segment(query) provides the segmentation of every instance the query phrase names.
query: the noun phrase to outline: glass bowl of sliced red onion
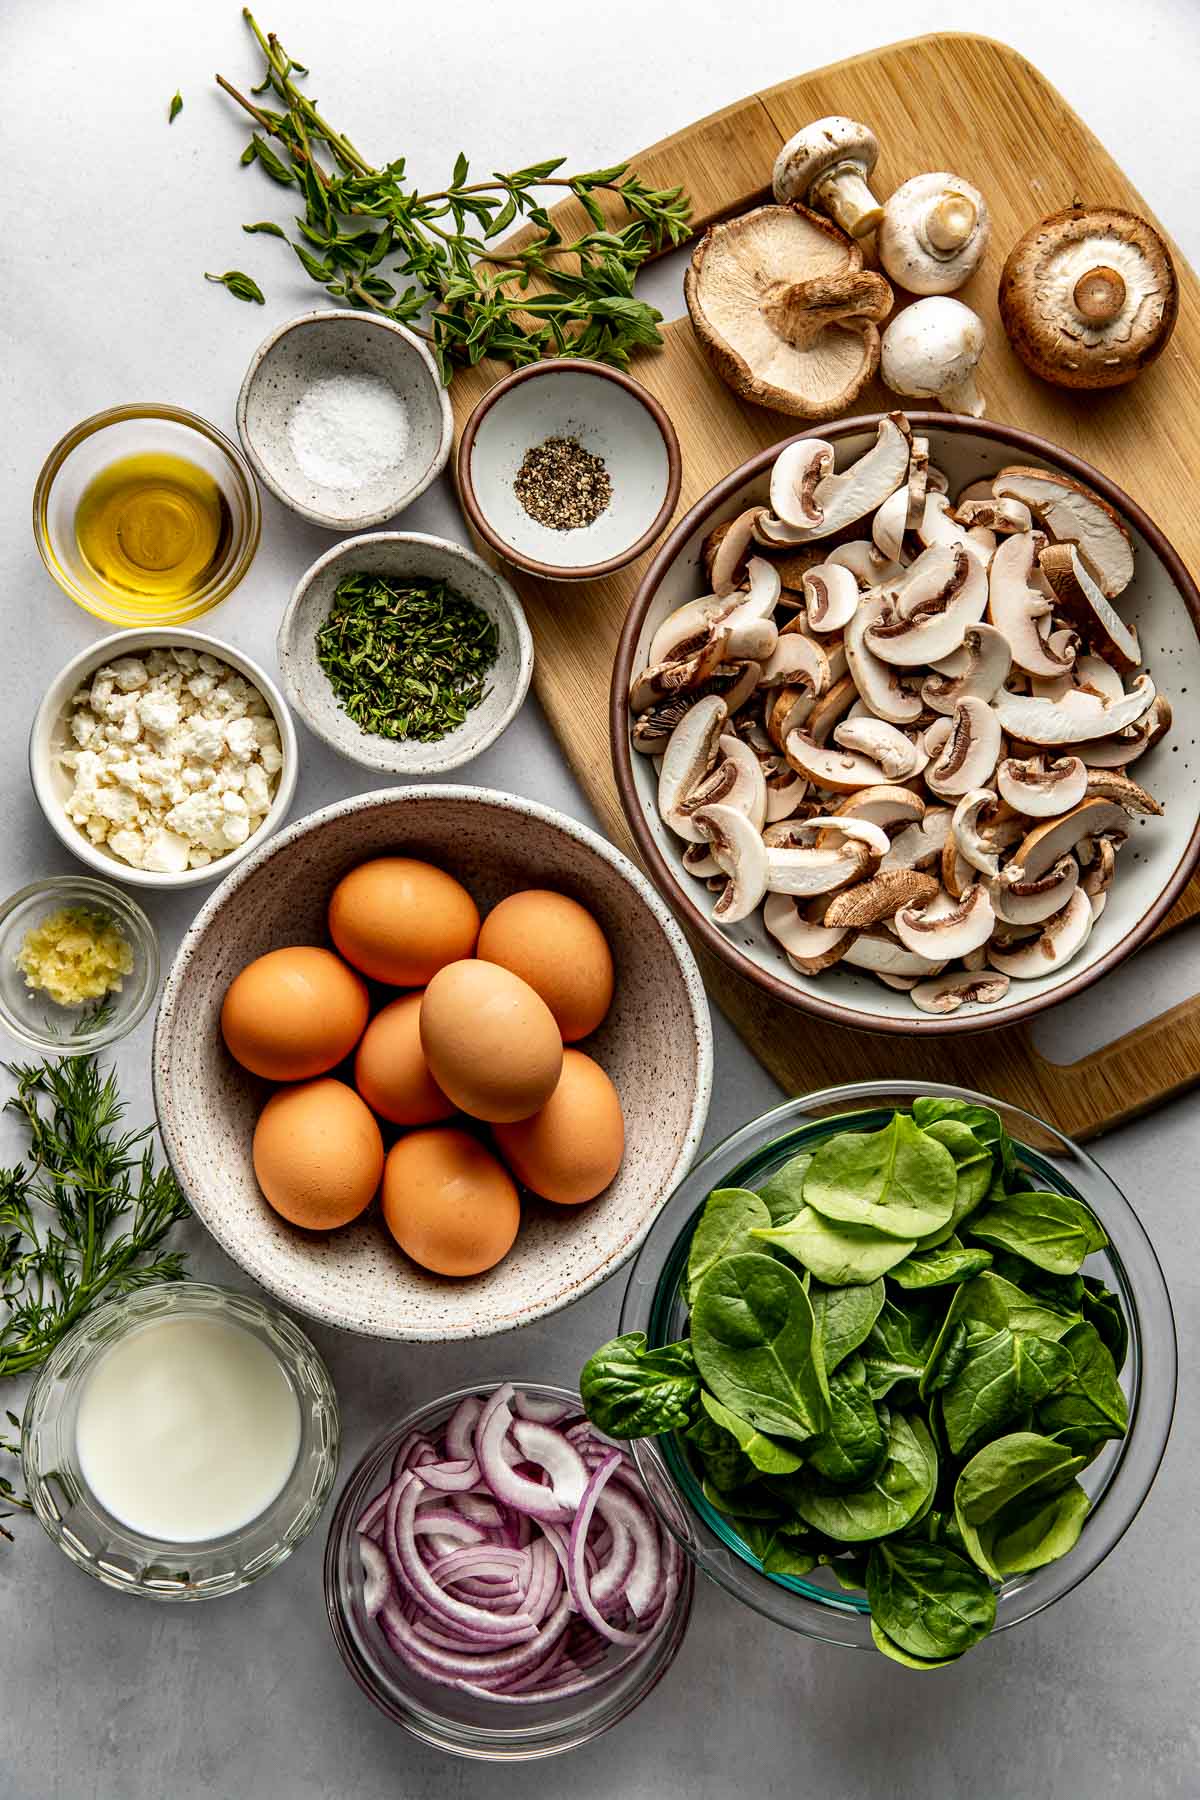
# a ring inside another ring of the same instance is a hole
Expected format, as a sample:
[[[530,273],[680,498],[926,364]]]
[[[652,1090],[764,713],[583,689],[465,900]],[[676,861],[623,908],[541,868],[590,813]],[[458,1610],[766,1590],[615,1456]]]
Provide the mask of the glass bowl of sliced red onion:
[[[659,1511],[650,1504],[627,1448],[603,1436],[584,1418],[578,1394],[554,1386],[508,1383],[461,1390],[424,1405],[374,1442],[350,1476],[333,1517],[326,1550],[325,1591],[331,1627],[343,1660],[366,1694],[392,1719],[436,1748],[479,1760],[518,1761],[562,1753],[592,1739],[624,1717],[652,1690],[675,1658],[690,1616],[695,1574]]]

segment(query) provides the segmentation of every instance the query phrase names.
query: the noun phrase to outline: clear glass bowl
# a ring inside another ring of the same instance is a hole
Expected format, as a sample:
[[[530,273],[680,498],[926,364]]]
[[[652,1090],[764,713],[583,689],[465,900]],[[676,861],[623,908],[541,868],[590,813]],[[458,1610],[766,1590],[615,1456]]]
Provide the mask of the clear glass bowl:
[[[160,1601],[198,1601],[238,1591],[277,1568],[313,1528],[332,1489],[337,1470],[340,1437],[336,1396],[328,1371],[313,1345],[283,1313],[251,1296],[195,1282],[158,1284],[115,1299],[96,1309],[68,1334],[41,1368],[26,1403],[22,1432],[22,1460],[28,1495],[45,1530],[73,1562],[110,1588]],[[301,1421],[300,1449],[290,1478],[273,1503],[242,1529],[206,1542],[175,1545],[130,1530],[102,1507],[83,1480],[76,1448],[76,1419],[84,1383],[95,1362],[114,1342],[154,1320],[192,1314],[215,1315],[252,1333],[273,1351],[299,1402]]]
[[[83,876],[55,876],[31,884],[11,896],[0,908],[0,1023],[18,1039],[40,1051],[58,1055],[98,1051],[124,1037],[143,1018],[157,990],[160,968],[157,938],[149,919],[136,903],[113,884]],[[131,949],[134,968],[104,1000],[62,1006],[44,990],[31,987],[16,959],[28,932],[64,908],[79,908],[113,922]]]
[[[688,1627],[695,1577],[690,1563],[686,1562],[672,1618],[640,1658],[615,1673],[612,1681],[573,1696],[515,1707],[467,1695],[422,1679],[392,1651],[380,1629],[363,1611],[363,1568],[357,1549],[356,1522],[370,1499],[386,1484],[395,1451],[410,1432],[435,1433],[467,1395],[494,1392],[497,1382],[460,1389],[416,1409],[372,1443],[347,1481],[331,1522],[325,1554],[325,1596],[331,1628],[343,1661],[362,1690],[390,1718],[434,1748],[480,1761],[519,1762],[555,1755],[591,1741],[631,1712],[657,1684],[673,1661]],[[569,1402],[583,1412],[577,1391],[520,1381],[521,1391],[535,1398]],[[670,1492],[659,1493],[655,1505],[677,1538],[686,1530],[682,1508]]]
[[[676,1340],[686,1332],[687,1310],[681,1291],[692,1233],[709,1192],[721,1186],[759,1187],[790,1158],[839,1130],[880,1128],[895,1108],[907,1108],[919,1096],[951,1097],[994,1107],[1041,1183],[1086,1202],[1102,1223],[1111,1245],[1085,1265],[1118,1294],[1130,1328],[1130,1351],[1121,1379],[1130,1406],[1127,1437],[1109,1444],[1080,1477],[1094,1503],[1072,1552],[1043,1569],[1009,1580],[999,1592],[996,1630],[1020,1624],[1067,1594],[1100,1564],[1127,1530],[1149,1492],[1167,1444],[1176,1395],[1177,1353],[1173,1313],[1161,1266],[1133,1209],[1105,1172],[1074,1143],[1031,1114],[973,1091],[926,1083],[874,1082],[829,1089],[788,1102],[741,1128],[697,1164],[660,1213],[632,1268],[621,1312],[620,1332],[643,1331],[652,1347]],[[767,1618],[807,1636],[852,1647],[872,1648],[866,1598],[838,1588],[825,1569],[804,1578],[769,1575],[726,1518],[709,1504],[679,1442],[668,1436],[633,1443],[634,1461],[664,1523],[699,1567],[727,1591]]]
[[[135,404],[110,409],[81,421],[54,446],[40,471],[33,495],[34,539],[45,566],[65,593],[92,615],[121,626],[178,624],[202,615],[225,599],[244,577],[257,549],[261,528],[260,500],[253,476],[238,447],[214,426],[191,412],[167,405]],[[105,583],[84,557],[76,539],[75,518],[80,498],[95,476],[122,458],[156,452],[178,456],[200,467],[217,482],[229,508],[232,524],[229,542],[204,587],[173,608],[160,599],[139,597]]]

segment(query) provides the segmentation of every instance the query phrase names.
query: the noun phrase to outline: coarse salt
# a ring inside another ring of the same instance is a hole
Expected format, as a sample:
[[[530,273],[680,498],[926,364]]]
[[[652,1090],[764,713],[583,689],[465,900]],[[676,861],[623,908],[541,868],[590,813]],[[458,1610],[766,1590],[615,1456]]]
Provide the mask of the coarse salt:
[[[391,386],[368,373],[322,377],[304,392],[291,413],[287,428],[289,446],[300,470],[310,480],[324,488],[355,490],[370,486],[402,462],[408,448],[410,433],[408,411]]]

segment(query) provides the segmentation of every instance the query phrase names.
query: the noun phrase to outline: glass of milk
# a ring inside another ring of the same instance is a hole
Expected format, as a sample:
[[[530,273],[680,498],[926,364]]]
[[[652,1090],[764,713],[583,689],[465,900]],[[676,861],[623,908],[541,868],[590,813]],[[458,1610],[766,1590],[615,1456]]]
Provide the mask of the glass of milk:
[[[336,1397],[326,1366],[309,1340],[283,1313],[255,1297],[199,1283],[160,1284],[110,1301],[89,1315],[63,1340],[41,1369],[25,1407],[22,1458],[28,1493],[47,1532],[75,1563],[109,1586],[158,1600],[196,1600],[236,1591],[278,1566],[315,1525],[335,1479],[340,1441]]]

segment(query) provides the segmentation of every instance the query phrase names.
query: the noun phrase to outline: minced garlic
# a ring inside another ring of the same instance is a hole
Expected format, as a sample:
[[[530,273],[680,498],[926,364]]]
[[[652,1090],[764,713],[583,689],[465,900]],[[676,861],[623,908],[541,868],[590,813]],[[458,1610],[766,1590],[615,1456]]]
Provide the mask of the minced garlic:
[[[133,971],[134,962],[132,948],[110,916],[80,907],[65,907],[53,912],[26,932],[15,958],[29,988],[43,992],[59,1005],[72,1007],[122,989],[122,978]]]

